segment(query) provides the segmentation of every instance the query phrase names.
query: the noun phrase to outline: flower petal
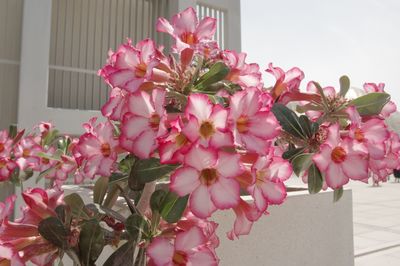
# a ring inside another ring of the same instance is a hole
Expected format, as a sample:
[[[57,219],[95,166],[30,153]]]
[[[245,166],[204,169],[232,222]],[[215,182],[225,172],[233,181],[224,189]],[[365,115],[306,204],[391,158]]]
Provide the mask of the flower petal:
[[[178,169],[171,175],[171,179],[170,188],[171,190],[176,193],[180,196],[184,196],[192,192],[200,185],[199,176],[199,172],[195,169],[191,167],[183,167]]]
[[[207,187],[203,185],[201,185],[191,194],[190,199],[190,208],[194,215],[200,218],[204,219],[210,217],[212,213],[217,209],[212,201]]]

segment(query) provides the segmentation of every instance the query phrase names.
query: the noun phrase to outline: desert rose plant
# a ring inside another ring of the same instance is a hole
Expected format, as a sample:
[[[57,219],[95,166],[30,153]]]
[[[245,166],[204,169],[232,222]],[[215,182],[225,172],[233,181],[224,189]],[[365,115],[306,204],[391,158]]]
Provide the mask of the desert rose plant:
[[[24,265],[29,262],[39,265],[50,265],[67,254],[77,265],[94,265],[106,245],[116,248],[104,265],[217,265],[219,260],[215,250],[219,244],[213,213],[220,211],[233,211],[236,217],[225,237],[234,240],[240,236],[249,234],[253,223],[266,215],[268,206],[282,204],[287,196],[285,183],[294,173],[305,181],[311,194],[330,188],[334,190],[334,200],[338,200],[350,179],[365,182],[370,178],[383,181],[399,166],[400,144],[398,135],[386,126],[385,119],[397,109],[383,89],[383,84],[365,83],[365,96],[354,99],[345,97],[350,86],[347,76],[340,77],[340,90],[310,81],[303,92],[299,87],[305,75],[298,67],[285,71],[270,64],[266,71],[276,78],[276,83],[267,87],[263,82],[258,64],[246,63],[246,54],[228,50],[221,50],[212,38],[216,29],[216,20],[208,17],[199,21],[194,10],[189,8],[170,19],[160,18],[157,23],[157,30],[171,35],[175,42],[168,56],[154,41],[147,39],[134,44],[129,40],[114,52],[110,52],[108,62],[98,73],[111,88],[109,99],[101,110],[105,119],[98,121],[94,118],[83,125],[85,133],[76,138],[59,134],[50,123],[41,123],[30,133],[14,129],[0,132],[0,180],[22,186],[28,178],[47,179],[50,189],[28,188],[21,195],[26,204],[21,211],[22,216],[11,220],[16,195],[11,195],[0,207],[0,265]],[[88,180],[94,180],[92,203],[84,202],[78,194],[63,195],[62,185],[70,177],[78,184]],[[123,198],[130,215],[124,215],[115,210],[117,198]],[[242,194],[251,195],[252,201],[244,201]]]

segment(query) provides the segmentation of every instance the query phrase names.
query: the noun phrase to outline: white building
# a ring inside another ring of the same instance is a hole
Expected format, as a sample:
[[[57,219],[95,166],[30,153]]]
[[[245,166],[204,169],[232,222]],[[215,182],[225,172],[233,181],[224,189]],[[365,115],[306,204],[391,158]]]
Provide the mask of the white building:
[[[98,110],[108,97],[108,87],[96,73],[105,63],[109,49],[115,49],[129,37],[135,42],[148,37],[152,38],[158,43],[168,47],[172,41],[168,35],[155,32],[155,23],[158,17],[168,18],[189,6],[196,7],[199,17],[210,16],[218,19],[217,31],[215,37],[222,48],[240,50],[241,43],[240,32],[240,0],[66,0],[0,0],[0,129],[7,128],[11,123],[18,124],[19,128],[29,128],[41,121],[52,121],[62,133],[78,134],[82,131],[81,124],[93,116],[100,116]]]

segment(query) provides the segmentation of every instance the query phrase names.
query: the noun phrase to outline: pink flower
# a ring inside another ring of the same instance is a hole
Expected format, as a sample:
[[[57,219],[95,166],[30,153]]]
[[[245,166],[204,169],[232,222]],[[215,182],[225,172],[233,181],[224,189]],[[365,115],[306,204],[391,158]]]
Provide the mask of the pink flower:
[[[25,263],[29,260],[36,265],[51,265],[58,256],[58,248],[43,238],[38,231],[38,225],[42,219],[55,215],[54,209],[59,205],[63,204],[63,192],[58,190],[46,190],[35,188],[24,192],[23,197],[27,205],[23,210],[24,216],[15,222],[11,222],[5,219],[0,228],[0,255],[2,258],[10,261],[12,265],[25,265],[17,263]]]
[[[191,265],[195,266],[212,265],[218,265],[218,260],[214,253],[206,244],[207,238],[199,227],[193,226],[192,228],[184,232],[177,233],[175,240],[173,242],[165,237],[157,237],[152,241],[147,250],[147,254],[151,260],[155,265]]]
[[[1,202],[0,203],[0,226],[2,222],[2,221],[12,214],[14,210],[14,204],[16,199],[16,195],[12,195],[6,198],[5,203]]]
[[[149,158],[151,154],[158,146],[157,139],[167,133],[167,130],[165,125],[166,117],[166,112],[164,108],[165,95],[165,91],[160,89],[154,89],[151,95],[143,91],[138,92],[129,96],[127,110],[128,110],[123,119],[121,129],[120,143],[123,148],[133,153],[142,159]]]
[[[80,137],[79,141],[74,149],[74,155],[77,161],[83,169],[83,171],[87,177],[94,178],[95,175],[110,176],[113,165],[117,158],[118,141],[114,135],[114,127],[109,121],[102,123],[98,123],[95,127],[94,124],[97,119],[91,119],[89,123],[83,124],[87,132]]]
[[[121,45],[115,53],[111,53],[107,64],[99,71],[99,75],[103,77],[107,83],[109,83],[113,88],[118,87],[134,93],[142,86],[151,86],[152,81],[167,81],[170,75],[162,70],[156,68],[159,64],[162,57],[161,55],[161,51],[157,50],[154,41],[147,39],[140,42],[134,48],[131,44],[130,40],[125,44]]]
[[[113,88],[110,93],[110,96],[107,102],[102,106],[101,111],[103,115],[111,120],[118,121],[122,120],[123,115],[126,111],[126,104],[128,97],[129,93],[126,91],[122,89],[118,88]]]
[[[12,142],[13,142],[12,139],[9,138],[8,133],[6,130],[2,130],[4,131],[0,131],[0,157],[10,157]]]
[[[176,163],[183,162],[184,154],[188,151],[192,144],[188,138],[183,134],[182,129],[183,123],[180,117],[170,122],[170,127],[169,134],[163,137],[159,138],[159,145],[158,149],[160,157],[160,162],[164,164],[172,164]]]
[[[216,30],[216,19],[208,17],[206,17],[199,22],[196,13],[191,6],[180,13],[173,16],[171,21],[173,22],[171,23],[164,18],[159,18],[156,25],[157,31],[162,32],[168,33],[175,39],[176,43],[173,49],[178,53],[186,48],[193,48],[198,50],[203,44],[207,44],[212,38]]]
[[[45,176],[46,178],[50,179],[54,179],[56,186],[61,187],[62,184],[67,180],[68,176],[76,170],[77,166],[76,161],[71,157],[66,155],[62,155],[60,159],[60,161],[56,161],[55,163]]]
[[[254,63],[250,64],[245,63],[246,53],[238,53],[232,50],[224,50],[222,54],[224,62],[231,69],[228,75],[225,79],[236,83],[244,88],[255,87],[261,89],[263,85],[262,83],[261,76],[258,65]]]
[[[335,87],[330,86],[322,88],[323,91],[325,96],[330,99],[334,99],[336,95],[336,92],[334,88]],[[317,120],[323,113],[322,111],[308,110],[307,112],[306,110],[306,115],[313,121]],[[321,94],[319,92],[313,81],[310,81],[307,85],[307,89],[306,87],[307,92],[312,93],[319,95]],[[307,100],[305,103],[309,103]]]
[[[378,92],[384,92],[385,83],[374,84],[376,83],[365,83],[363,87],[364,87],[364,89],[367,93]],[[397,107],[395,103],[393,101],[389,101],[383,108],[381,112],[381,116],[384,118],[386,118],[390,116],[393,113],[397,111]]]
[[[184,166],[176,170],[171,176],[170,189],[180,196],[184,196],[190,194],[189,202],[191,211],[199,218],[207,218],[217,209],[228,209],[236,206],[240,200],[239,183],[234,178],[242,173],[242,167],[239,155],[215,150],[210,148],[205,148],[201,146],[193,146],[185,156]]]
[[[271,152],[268,156],[260,156],[252,167],[253,184],[247,188],[247,189],[254,199],[255,205],[260,212],[264,212],[267,208],[268,204],[281,204],[287,196],[286,188],[283,182],[289,178],[292,174],[292,167],[290,163],[278,156],[274,156]]]
[[[253,223],[259,219],[263,213],[256,208],[254,203],[249,203],[240,198],[239,204],[233,209],[236,215],[236,219],[235,220],[233,229],[227,233],[228,239],[233,240],[241,235],[247,235],[250,233]]]
[[[249,88],[249,89],[235,93],[230,100],[230,108],[229,119],[234,136],[235,142],[240,145],[244,145],[249,151],[253,151],[264,155],[268,150],[271,140],[279,134],[281,127],[273,114],[267,109],[263,108],[262,93],[258,90],[254,88]]]
[[[185,114],[188,120],[187,124],[183,129],[183,133],[188,137],[191,142],[199,141],[204,146],[209,146],[217,148],[225,146],[233,146],[233,140],[231,132],[227,129],[227,123],[228,111],[218,104],[213,105],[206,94],[191,94],[188,99],[188,102],[185,110]]]
[[[299,68],[295,67],[291,69],[286,72],[278,67],[274,67],[270,62],[269,67],[266,71],[272,74],[276,78],[276,82],[271,92],[272,97],[276,100],[279,98],[279,101],[283,103],[283,104],[287,103],[288,99],[285,99],[291,92],[298,91],[301,80],[304,78],[304,74]]]
[[[362,180],[368,178],[368,165],[367,154],[360,151],[354,150],[354,142],[349,138],[341,140],[339,132],[339,125],[337,124],[329,126],[328,137],[325,143],[321,145],[320,152],[313,156],[313,160],[321,172],[324,173],[326,182],[328,186],[334,189],[341,187],[349,181],[349,179]]]
[[[18,166],[15,162],[9,159],[4,157],[0,157],[0,181],[10,180],[12,174],[14,171]]]
[[[40,157],[37,156],[37,153],[41,152],[42,150],[41,146],[34,140],[34,137],[30,136],[24,138],[20,140],[19,144],[15,147],[14,153],[16,157],[16,162],[21,169],[21,170],[25,170],[29,168],[33,170],[39,170],[40,166]]]

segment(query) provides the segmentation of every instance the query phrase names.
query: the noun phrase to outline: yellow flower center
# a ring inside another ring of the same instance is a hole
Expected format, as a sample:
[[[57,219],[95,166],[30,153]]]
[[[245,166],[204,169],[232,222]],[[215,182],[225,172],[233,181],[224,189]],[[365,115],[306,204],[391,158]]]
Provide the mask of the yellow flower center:
[[[360,128],[357,128],[355,131],[355,139],[360,142],[362,142],[364,139],[364,135]]]
[[[0,152],[3,152],[5,149],[5,147],[3,143],[0,143]]]
[[[188,261],[186,253],[178,250],[174,252],[173,259],[173,264],[177,266],[184,266],[186,265]]]
[[[200,181],[203,185],[210,186],[214,184],[218,179],[218,175],[216,169],[210,168],[205,168],[207,169],[203,169],[200,174]]]
[[[22,156],[26,158],[26,157],[30,156],[31,152],[29,149],[23,149],[23,151]]]
[[[111,154],[111,148],[109,144],[107,143],[103,143],[101,146],[101,152],[104,157],[109,157]]]
[[[214,126],[212,122],[208,121],[203,121],[201,125],[199,131],[201,136],[205,139],[207,139],[211,137],[215,132]]]
[[[142,62],[136,66],[135,69],[135,73],[136,77],[142,78],[143,77],[144,77],[147,71],[147,65],[144,63]]]
[[[185,43],[186,43],[190,45],[197,43],[197,39],[195,35],[194,34],[189,32],[186,32],[181,35],[181,40]]]
[[[186,144],[188,140],[187,139],[185,135],[181,133],[177,135],[175,139],[176,143],[177,146],[180,147],[181,147]]]
[[[239,133],[246,133],[248,131],[249,125],[249,121],[247,117],[243,116],[241,116],[236,122],[236,127]]]
[[[336,147],[332,150],[331,155],[331,157],[332,161],[336,163],[340,163],[344,161],[346,158],[346,154],[345,150],[341,147]]]

